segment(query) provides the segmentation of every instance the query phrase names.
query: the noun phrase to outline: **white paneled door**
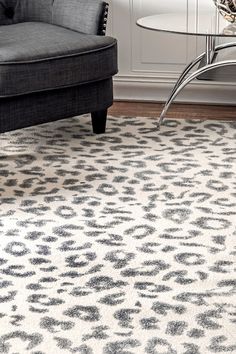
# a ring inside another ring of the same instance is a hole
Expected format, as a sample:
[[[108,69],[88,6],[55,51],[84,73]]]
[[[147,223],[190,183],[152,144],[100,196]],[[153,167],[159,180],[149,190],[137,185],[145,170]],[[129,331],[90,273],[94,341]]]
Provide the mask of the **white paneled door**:
[[[136,100],[161,101],[165,100],[176,79],[186,64],[194,58],[202,49],[203,45],[202,40],[193,36],[188,36],[154,32],[140,28],[136,24],[137,18],[160,13],[184,11],[186,14],[186,26],[197,26],[199,6],[206,8],[213,8],[213,0],[173,0],[169,1],[155,0],[110,0],[110,14],[108,28],[108,34],[112,35],[118,39],[119,65],[119,74],[114,78],[115,95],[115,99]],[[235,103],[236,83],[201,82],[197,81],[191,85],[179,96],[178,101],[215,103],[230,104]],[[190,23],[187,16],[190,12],[195,14],[195,21]]]

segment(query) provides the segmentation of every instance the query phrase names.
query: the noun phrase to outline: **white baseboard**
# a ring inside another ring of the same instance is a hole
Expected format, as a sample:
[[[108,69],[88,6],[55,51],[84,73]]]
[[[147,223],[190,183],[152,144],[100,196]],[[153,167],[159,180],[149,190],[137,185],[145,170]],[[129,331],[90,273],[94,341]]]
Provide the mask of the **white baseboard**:
[[[116,76],[114,79],[114,100],[146,101],[164,102],[172,89],[175,82],[174,78],[157,78],[134,76],[128,75],[130,76]],[[189,84],[175,100],[177,102],[193,103],[212,104],[232,105],[236,105],[236,83],[232,83],[197,81],[195,83]]]

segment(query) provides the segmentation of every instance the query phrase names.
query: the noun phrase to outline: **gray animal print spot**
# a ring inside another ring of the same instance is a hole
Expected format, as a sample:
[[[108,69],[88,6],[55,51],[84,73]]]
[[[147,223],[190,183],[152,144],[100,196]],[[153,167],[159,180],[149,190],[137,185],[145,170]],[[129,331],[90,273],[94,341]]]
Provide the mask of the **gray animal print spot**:
[[[34,275],[35,275],[35,271],[24,271],[25,269],[26,268],[22,265],[11,265],[6,268],[2,270],[2,273],[16,277],[23,278],[30,277]]]
[[[220,273],[230,273],[231,271],[231,267],[233,266],[233,262],[232,262],[225,260],[218,260],[220,261],[216,261],[213,266],[209,267],[209,270],[213,272]]]
[[[99,313],[98,308],[95,306],[81,306],[77,305],[63,312],[64,315],[74,318],[78,318],[84,321],[88,322],[92,322],[99,321],[100,317],[101,317]]]
[[[161,302],[157,301],[159,302],[154,302],[152,306],[152,309],[155,313],[166,316],[169,312],[172,312],[179,315],[184,314],[186,311],[186,307],[185,307],[181,305],[174,305],[166,303]]]
[[[198,293],[182,292],[184,293],[180,293],[175,297],[173,298],[177,300],[178,301],[183,301],[181,302],[191,303],[197,305],[197,306],[208,305],[207,301],[204,299],[207,299],[211,297],[213,295],[206,293]]]
[[[176,261],[185,265],[188,266],[196,265],[200,265],[205,263],[205,259],[201,258],[204,257],[200,254],[194,253],[189,253],[185,252],[187,253],[180,253],[175,256]]]
[[[74,268],[79,268],[87,266],[90,262],[96,259],[96,254],[92,252],[89,252],[82,255],[75,255],[67,257],[66,258],[67,267]]]
[[[206,311],[197,315],[197,323],[204,328],[214,330],[218,329],[222,327],[221,322],[221,321],[216,322],[214,319],[222,319],[222,315],[221,314],[222,310],[218,310],[212,310]]]
[[[184,343],[183,345],[185,349],[188,349],[182,354],[201,354],[199,350],[199,346],[196,345],[192,343]]]
[[[119,288],[124,286],[127,285],[127,282],[121,281],[112,281],[114,280],[110,277],[106,276],[98,276],[91,278],[86,284],[86,286],[90,286],[89,287],[94,289],[97,291],[107,290],[110,289],[115,288]]]
[[[119,323],[119,326],[127,328],[134,328],[131,324],[133,320],[133,316],[131,315],[137,314],[141,311],[138,309],[122,309],[117,311],[114,314],[114,318],[115,318],[119,320],[118,325]]]
[[[124,232],[125,235],[129,235],[136,239],[142,239],[153,234],[156,230],[155,228],[149,225],[138,225],[140,226],[135,226],[128,229]]]
[[[160,321],[156,318],[154,317],[150,317],[148,318],[142,318],[140,321],[140,322],[142,329],[147,330],[151,330],[160,329],[157,325],[157,323]]]
[[[9,302],[9,301],[13,301],[17,293],[17,291],[10,291],[9,290],[8,295],[2,295],[1,293],[0,298],[0,303]]]
[[[61,349],[65,349],[67,350],[71,348],[72,344],[72,342],[66,338],[58,337],[54,337],[54,339],[57,343],[57,346]]]
[[[211,339],[211,344],[209,347],[210,350],[214,353],[227,352],[231,353],[235,353],[236,351],[236,344],[231,344],[227,345],[227,343],[223,344],[225,342],[227,342],[227,337],[223,335],[219,336],[216,336]]]
[[[202,229],[211,230],[224,230],[230,227],[231,225],[231,224],[228,220],[220,218],[203,217],[199,217],[194,223],[193,221],[193,224]]]
[[[10,322],[13,326],[17,326],[17,327],[21,326],[21,323],[19,323],[25,319],[25,316],[19,315],[12,315],[11,318],[12,320]]]
[[[162,292],[170,291],[171,289],[171,288],[164,285],[159,285],[152,282],[137,282],[133,285],[135,289],[139,289],[140,291],[139,293],[143,296],[147,295],[147,297],[149,296],[156,297],[155,294]]]
[[[6,288],[12,285],[12,282],[11,281],[3,280],[5,281],[0,281],[0,289]]]
[[[101,303],[111,306],[114,306],[120,304],[124,302],[125,293],[123,292],[119,292],[121,293],[116,293],[107,295],[101,298],[98,302]]]
[[[35,231],[29,231],[31,232],[27,232],[27,234],[25,238],[25,239],[34,240],[41,239],[39,238],[45,234],[43,232]]]
[[[145,353],[148,354],[157,354],[161,353],[166,354],[178,354],[176,350],[174,350],[170,343],[169,343],[165,340],[157,337],[151,338],[153,339],[148,340],[147,344],[145,348]],[[164,350],[166,351],[163,351]]]
[[[24,243],[20,242],[11,242],[9,243],[8,243],[4,250],[5,250],[5,252],[18,257],[23,256],[29,253],[30,253],[30,251],[26,246]]]
[[[95,326],[97,327],[92,327],[92,332],[91,334],[87,334],[83,336],[82,340],[85,341],[86,341],[93,338],[98,340],[105,339],[109,337],[105,332],[105,331],[109,330],[109,327],[107,326]]]
[[[73,209],[73,208],[65,206],[61,206],[60,208],[59,206],[55,212],[55,214],[65,219],[70,219],[76,216],[77,214]]]
[[[167,269],[171,266],[163,261],[159,260],[152,260],[150,261],[145,261],[140,268],[141,269],[130,268],[125,270],[121,272],[122,275],[126,277],[145,276],[154,276],[158,274],[161,270],[162,271]]]
[[[96,354],[88,345],[84,344],[83,344],[78,347],[73,348],[72,351],[74,352],[78,352],[80,354]]]
[[[63,299],[57,298],[51,297],[53,298],[46,296],[48,295],[42,294],[33,294],[29,296],[27,300],[30,303],[34,303],[39,304],[45,306],[57,306],[65,302]]]
[[[124,267],[129,264],[129,261],[135,258],[135,257],[134,253],[130,253],[122,251],[116,250],[117,251],[108,252],[105,257],[104,260],[107,260],[114,264],[113,267],[116,269],[120,269]]]
[[[169,321],[166,329],[166,333],[173,336],[182,335],[184,331],[187,327],[188,326],[186,322],[182,321]]]
[[[117,194],[118,192],[114,186],[110,184],[104,183],[102,184],[97,188],[97,192],[98,192],[105,195],[109,196],[113,196]]]
[[[29,334],[24,331],[15,331],[1,336],[0,339],[0,349],[2,353],[8,353],[11,347],[14,351],[15,348],[12,348],[11,341],[13,339],[18,338],[22,341],[27,343],[25,348],[27,351],[32,349],[38,345],[43,341],[43,337],[40,333],[35,333]]]
[[[62,328],[63,332],[64,330],[68,330],[74,327],[75,323],[74,323],[70,321],[59,321],[54,318],[50,317],[42,317],[40,321],[40,327],[44,329],[47,329],[49,332],[54,333],[59,332]]]
[[[191,329],[187,334],[190,338],[199,338],[204,337],[205,333],[204,335],[204,330],[195,328]]]
[[[185,208],[177,208],[173,209],[166,209],[163,213],[163,217],[164,217],[172,221],[177,224],[181,224],[188,220],[190,215],[191,215],[191,211],[189,209]]]
[[[184,284],[188,284],[192,283],[196,281],[196,279],[188,278],[187,277],[188,272],[185,270],[180,270],[178,271],[173,271],[168,273],[164,275],[162,279],[163,281],[167,281],[174,278],[176,280],[173,280],[177,283],[184,285]]]
[[[6,263],[7,263],[7,259],[0,258],[0,266]]]
[[[208,188],[216,191],[219,192],[228,190],[229,187],[228,186],[224,184],[222,180],[209,180],[206,185]]]
[[[135,352],[128,350],[130,349],[139,347],[141,345],[139,341],[135,339],[126,339],[128,340],[112,342],[107,344],[106,345],[103,350],[103,354],[132,354]],[[138,350],[138,348],[136,351],[137,354]]]

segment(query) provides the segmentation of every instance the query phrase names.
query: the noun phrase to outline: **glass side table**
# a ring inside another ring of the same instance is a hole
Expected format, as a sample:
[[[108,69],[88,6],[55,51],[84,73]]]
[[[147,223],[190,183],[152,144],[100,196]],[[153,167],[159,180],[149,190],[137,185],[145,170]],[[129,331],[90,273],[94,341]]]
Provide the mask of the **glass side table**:
[[[183,35],[201,36],[205,37],[205,51],[190,63],[186,67],[180,76],[165,104],[158,121],[158,127],[160,127],[171,104],[176,97],[189,83],[203,74],[217,68],[236,65],[236,60],[228,60],[216,61],[218,52],[227,48],[236,46],[236,42],[231,42],[224,44],[216,45],[216,37],[236,37],[236,24],[230,24],[216,11],[205,11],[200,11],[197,17],[193,14],[188,14],[179,12],[173,13],[169,13],[144,17],[137,20],[137,25],[143,28],[154,31],[165,32]],[[201,62],[201,66],[191,72],[194,67]]]

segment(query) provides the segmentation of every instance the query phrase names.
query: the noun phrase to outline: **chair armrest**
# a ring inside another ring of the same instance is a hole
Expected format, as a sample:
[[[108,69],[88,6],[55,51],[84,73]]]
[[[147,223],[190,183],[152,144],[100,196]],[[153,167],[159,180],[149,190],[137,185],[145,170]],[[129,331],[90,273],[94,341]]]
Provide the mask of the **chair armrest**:
[[[102,0],[54,0],[52,11],[52,23],[56,25],[62,26],[77,31],[88,34],[105,34],[108,9],[108,5]]]

